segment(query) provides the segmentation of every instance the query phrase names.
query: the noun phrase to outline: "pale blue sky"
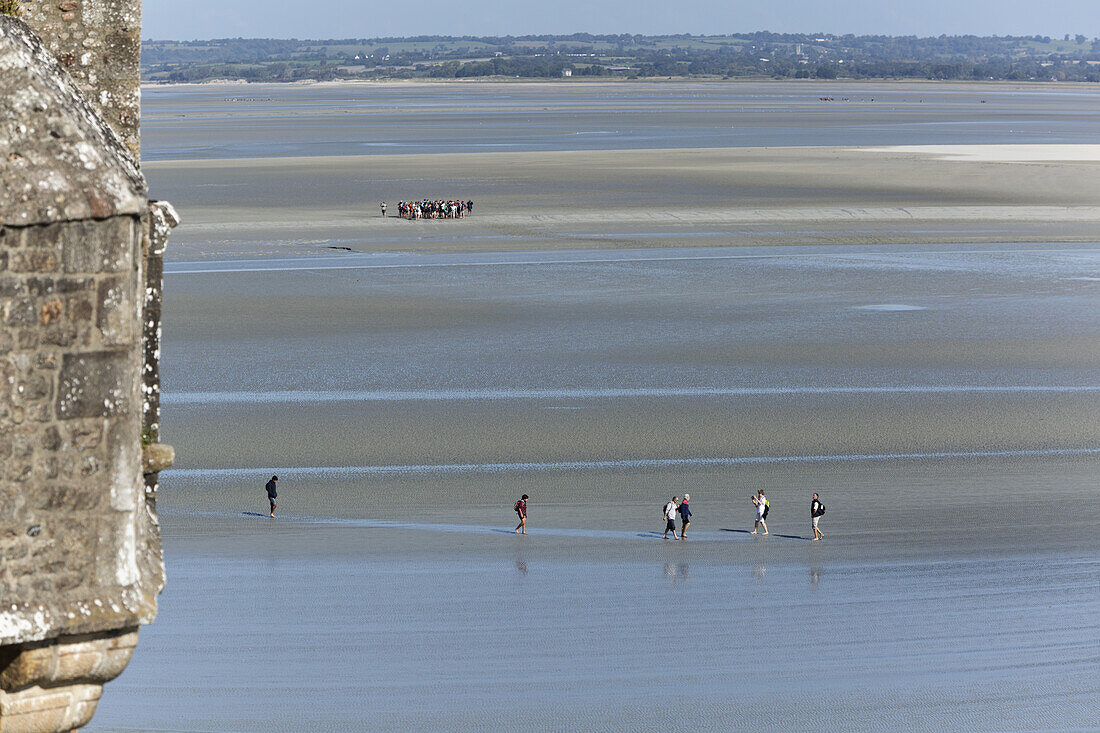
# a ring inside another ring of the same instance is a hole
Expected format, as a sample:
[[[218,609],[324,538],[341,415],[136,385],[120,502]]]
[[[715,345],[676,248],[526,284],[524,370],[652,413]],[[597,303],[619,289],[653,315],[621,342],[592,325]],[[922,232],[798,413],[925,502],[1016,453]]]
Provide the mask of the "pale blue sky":
[[[364,0],[145,0],[143,38],[186,40],[229,37],[330,38],[431,35],[492,35],[559,34],[576,32],[657,34],[672,33],[731,33],[756,30],[897,35],[1045,35],[1061,37],[1064,33],[1100,36],[1100,12],[1097,0],[534,0],[408,0],[399,3]]]

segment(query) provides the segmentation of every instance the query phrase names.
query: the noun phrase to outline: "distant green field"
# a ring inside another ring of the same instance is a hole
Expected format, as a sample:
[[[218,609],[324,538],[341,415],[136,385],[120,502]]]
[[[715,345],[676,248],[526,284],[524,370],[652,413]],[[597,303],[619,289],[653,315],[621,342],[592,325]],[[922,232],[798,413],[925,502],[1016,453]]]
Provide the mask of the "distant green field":
[[[584,77],[811,78],[892,78],[1100,81],[1100,52],[1100,41],[1079,35],[1054,39],[1041,36],[993,37],[962,36],[927,38],[875,36],[841,36],[758,32],[729,35],[593,35],[498,37],[430,37],[312,40],[258,39],[223,39],[189,42],[148,40],[143,43],[142,72],[146,81],[194,81],[230,77],[256,81],[295,81],[304,79],[521,77],[538,78]]]

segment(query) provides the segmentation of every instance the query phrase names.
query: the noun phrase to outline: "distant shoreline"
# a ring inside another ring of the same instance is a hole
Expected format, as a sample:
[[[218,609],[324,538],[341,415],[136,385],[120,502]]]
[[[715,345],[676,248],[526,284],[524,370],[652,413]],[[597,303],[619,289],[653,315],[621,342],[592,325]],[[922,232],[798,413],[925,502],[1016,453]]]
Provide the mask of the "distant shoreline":
[[[727,79],[679,77],[665,78],[574,78],[563,79],[494,77],[471,77],[465,78],[368,79],[275,81],[256,81],[221,79],[197,82],[175,82],[141,81],[141,88],[210,87],[233,87],[238,88],[268,86],[295,87],[382,86],[400,87],[486,84],[559,87],[575,85],[593,86],[606,85],[612,86],[637,85],[653,86],[687,84],[725,85],[775,84],[823,88],[893,86],[916,87],[920,86],[955,87],[1050,88],[1053,84],[1060,88],[1073,87],[1096,89],[1096,83],[1084,81],[959,80],[955,79],[941,80],[907,78],[885,79],[786,79],[743,77]]]

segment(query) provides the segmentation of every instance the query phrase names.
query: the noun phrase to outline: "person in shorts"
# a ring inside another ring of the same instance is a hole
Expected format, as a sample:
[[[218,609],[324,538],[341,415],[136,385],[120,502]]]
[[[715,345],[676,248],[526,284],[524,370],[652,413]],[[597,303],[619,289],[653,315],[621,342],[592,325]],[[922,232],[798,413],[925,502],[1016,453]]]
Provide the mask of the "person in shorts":
[[[763,489],[760,489],[757,496],[752,497],[752,502],[755,507],[756,520],[751,534],[757,534],[761,525],[763,529],[762,535],[767,535],[768,531],[766,523],[764,518],[766,509],[768,505]]]
[[[515,502],[514,509],[518,515],[519,519],[519,523],[515,529],[516,533],[526,534],[527,506],[528,495],[524,494],[521,499]]]
[[[811,515],[813,535],[813,541],[817,541],[823,538],[823,534],[819,528],[819,519],[824,513],[824,505],[819,501],[818,493],[814,492],[812,497],[811,508]]]
[[[269,517],[274,518],[275,516],[275,510],[277,506],[276,500],[277,498],[277,491],[276,486],[278,479],[274,474],[266,485],[266,489],[269,501],[270,509]]]
[[[685,493],[685,495],[679,506],[679,512],[682,524],[680,538],[682,540],[686,539],[686,533],[687,529],[690,524],[691,511],[689,505],[690,495]]]
[[[385,201],[384,201],[380,203],[381,215],[382,217],[386,217],[387,207],[387,205]]]
[[[664,505],[663,510],[663,514],[666,520],[666,526],[663,539],[667,539],[670,530],[673,535],[673,539],[679,539],[676,534],[676,529],[675,522],[677,514],[679,510],[679,496],[674,496],[672,500]]]

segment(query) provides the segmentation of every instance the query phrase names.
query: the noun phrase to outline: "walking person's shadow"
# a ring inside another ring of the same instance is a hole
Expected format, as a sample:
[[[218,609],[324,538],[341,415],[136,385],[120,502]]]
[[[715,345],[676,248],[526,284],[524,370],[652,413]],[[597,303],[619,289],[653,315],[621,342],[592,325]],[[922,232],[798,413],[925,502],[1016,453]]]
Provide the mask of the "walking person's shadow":
[[[810,541],[810,538],[798,535],[782,534],[773,532],[768,535],[780,538]],[[737,529],[721,528],[718,530],[724,532],[737,533],[750,535],[753,533],[749,530],[743,529]],[[756,535],[760,537],[764,535]]]

